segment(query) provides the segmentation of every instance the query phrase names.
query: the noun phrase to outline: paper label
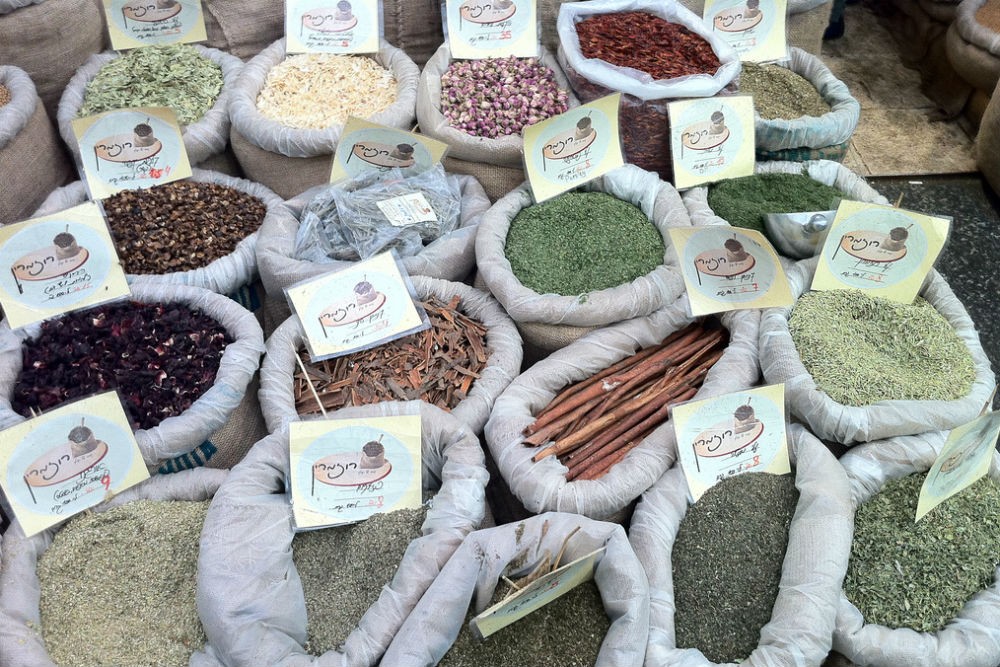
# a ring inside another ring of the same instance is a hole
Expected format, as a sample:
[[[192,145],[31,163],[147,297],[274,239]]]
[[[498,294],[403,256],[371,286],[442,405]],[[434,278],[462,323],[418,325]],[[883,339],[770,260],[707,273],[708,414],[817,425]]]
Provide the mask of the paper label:
[[[394,168],[401,169],[406,176],[421,173],[441,161],[449,148],[447,144],[421,135],[372,123],[352,116],[346,123],[335,153],[329,182],[334,183],[372,171],[387,172]]]
[[[742,61],[765,62],[785,59],[788,53],[786,35],[786,18],[787,0],[706,0],[704,8],[704,21],[714,33],[731,45],[737,52]]]
[[[825,242],[811,286],[812,290],[860,289],[872,295],[907,304],[912,303],[943,247],[950,227],[950,219],[925,215],[889,206],[842,200]]]
[[[677,438],[679,459],[683,467],[691,498],[696,502],[713,485],[727,477],[746,472],[765,472],[775,474],[790,473],[785,427],[784,384],[761,387],[698,401],[693,401],[673,406],[671,416]]]
[[[432,222],[437,220],[435,213],[422,193],[417,192],[407,194],[376,202],[378,207],[393,226],[403,227],[422,222]]]
[[[526,172],[536,203],[546,200],[599,177],[624,164],[619,136],[618,113],[621,94],[616,93],[524,128],[523,139]]]
[[[108,392],[67,404],[7,429],[0,434],[0,485],[26,535],[32,536],[150,477],[118,396],[115,392]]]
[[[412,286],[397,262],[395,253],[390,251],[356,263],[344,269],[300,282],[285,290],[290,306],[300,319],[312,361],[317,361],[376,346],[430,327],[429,323],[414,302]]]
[[[919,495],[915,521],[919,520],[941,503],[963,490],[987,474],[995,451],[995,445],[1000,434],[1000,412],[991,412],[952,430],[935,462],[928,472]]]
[[[668,104],[670,124],[670,145],[673,162],[675,188],[683,189],[715,181],[754,174],[755,159],[754,109],[752,96],[727,96],[688,100]]]
[[[15,329],[72,311],[129,296],[130,291],[107,225],[96,202],[88,202],[55,214],[0,227],[0,266],[7,270],[0,272],[0,304],[11,328]]]
[[[200,0],[102,0],[112,48],[116,50],[124,50],[151,45],[200,42],[208,39]]]
[[[536,57],[539,53],[537,21],[537,8],[535,0],[446,0],[445,5],[449,48],[453,57],[460,59],[480,59],[512,56],[523,57]]]
[[[335,53],[339,54],[374,53],[378,51],[381,34],[378,0],[285,0],[286,53]]]
[[[470,621],[470,626],[482,639],[489,636],[555,600],[579,585],[593,578],[596,565],[605,552],[605,546],[541,577],[511,596],[487,609]]]
[[[144,188],[188,178],[192,174],[179,126],[173,111],[163,107],[145,107],[112,111],[71,121],[73,132],[79,144],[86,184],[93,199],[103,199],[122,190]]]
[[[693,316],[697,316],[731,310],[791,306],[794,302],[788,281],[777,256],[770,244],[759,231],[720,226],[674,228],[668,229],[672,244],[679,259]]]

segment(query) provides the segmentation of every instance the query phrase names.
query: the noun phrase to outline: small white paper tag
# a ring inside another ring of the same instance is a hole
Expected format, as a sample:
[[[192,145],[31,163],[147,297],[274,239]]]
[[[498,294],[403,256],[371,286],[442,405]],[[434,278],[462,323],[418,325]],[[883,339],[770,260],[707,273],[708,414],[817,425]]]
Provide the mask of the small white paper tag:
[[[436,215],[427,200],[422,193],[416,192],[377,202],[379,208],[393,226],[404,227],[421,222],[432,222],[437,221]]]

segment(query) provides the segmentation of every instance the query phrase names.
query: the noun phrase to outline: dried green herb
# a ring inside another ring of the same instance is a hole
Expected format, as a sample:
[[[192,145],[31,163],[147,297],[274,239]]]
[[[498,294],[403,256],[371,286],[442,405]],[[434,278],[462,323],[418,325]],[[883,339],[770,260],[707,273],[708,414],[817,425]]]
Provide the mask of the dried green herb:
[[[772,64],[760,64],[745,60],[742,64],[742,70],[739,80],[739,91],[753,96],[755,109],[763,119],[795,119],[805,116],[820,116],[831,111],[831,106],[810,81],[788,68]]]
[[[862,613],[867,623],[933,633],[952,621],[971,597],[993,583],[1000,556],[1000,486],[990,478],[984,478],[940,504],[918,522],[914,522],[919,493],[927,473],[917,473],[885,483],[881,491],[857,509],[851,557],[844,585],[845,595]]]
[[[796,302],[789,320],[789,330],[803,364],[812,376],[818,387],[834,400],[844,405],[863,406],[886,400],[954,400],[968,394],[975,379],[975,366],[968,348],[955,332],[948,320],[923,298],[917,297],[913,304],[903,304],[879,297],[869,296],[859,290],[831,290],[804,293]]]
[[[754,229],[766,234],[763,219],[764,214],[828,210],[832,209],[836,200],[845,197],[840,190],[819,182],[804,174],[773,173],[755,175],[725,180],[708,187],[708,204],[715,213],[735,227]]]
[[[84,101],[78,113],[79,118],[106,111],[130,107],[153,106],[167,106],[175,112],[179,125],[184,126],[199,121],[214,104],[223,88],[223,76],[221,67],[201,54],[191,45],[180,44],[176,45],[159,45],[131,50],[105,65],[86,86]]]

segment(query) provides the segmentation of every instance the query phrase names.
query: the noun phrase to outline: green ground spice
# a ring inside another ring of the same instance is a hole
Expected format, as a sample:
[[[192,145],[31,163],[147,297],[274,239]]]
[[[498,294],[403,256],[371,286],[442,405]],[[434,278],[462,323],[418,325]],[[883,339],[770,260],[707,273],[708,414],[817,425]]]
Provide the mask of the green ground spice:
[[[505,253],[514,274],[527,287],[542,294],[578,295],[627,283],[652,271],[664,261],[665,246],[662,234],[638,207],[607,194],[598,192],[568,192],[549,201],[522,209],[511,222],[506,241]]]
[[[717,663],[738,662],[747,658],[760,642],[760,630],[770,620],[779,589],[782,565],[788,541],[788,533],[799,495],[792,476],[763,473],[746,473],[725,478],[707,491],[688,511],[682,522],[671,555],[676,613],[675,620],[676,646],[683,648],[697,648],[710,660]]]
[[[959,613],[963,606],[975,593],[992,585],[1000,556],[1000,487],[990,478],[983,478],[938,506],[918,522],[914,522],[918,498],[926,473],[917,473],[885,483],[881,491],[859,507],[856,514],[852,551],[844,586],[845,595],[862,613],[867,623],[932,632],[940,630]]]
[[[709,187],[708,204],[715,213],[735,227],[754,229],[766,234],[763,217],[767,213],[784,213],[831,210],[835,200],[846,196],[840,190],[819,182],[804,174],[772,173],[755,175],[725,180]]]
[[[859,290],[831,290],[804,293],[796,303],[789,321],[790,334],[803,363],[820,389],[838,403],[853,406],[866,406],[885,400],[954,400],[969,394],[975,379],[975,366],[969,350],[946,319],[930,303],[919,297],[910,305],[870,296]]]
[[[293,560],[302,583],[308,621],[306,651],[315,656],[339,648],[357,626],[365,612],[376,602],[382,590],[392,579],[406,549],[412,540],[420,536],[427,509],[425,505],[418,509],[405,509],[376,515],[360,523],[300,533],[293,538]]]
[[[196,582],[199,539],[210,502],[138,500],[101,513],[86,512],[73,518],[57,532],[51,546],[40,557],[37,570],[41,589],[40,605],[43,641],[53,662],[69,667],[186,667],[193,652],[205,646],[206,638],[196,609]]]
[[[831,111],[831,106],[810,81],[788,68],[772,64],[762,64],[746,61],[742,63],[742,70],[739,80],[739,93],[753,95],[755,109],[762,118],[770,120],[775,119],[795,119],[805,116],[820,116]]]
[[[157,106],[169,107],[176,113],[179,124],[185,126],[200,120],[214,104],[223,89],[223,76],[221,67],[201,54],[191,45],[180,44],[176,45],[159,45],[131,50],[105,65],[86,86],[83,104],[78,113],[79,118],[106,111],[130,107]]]

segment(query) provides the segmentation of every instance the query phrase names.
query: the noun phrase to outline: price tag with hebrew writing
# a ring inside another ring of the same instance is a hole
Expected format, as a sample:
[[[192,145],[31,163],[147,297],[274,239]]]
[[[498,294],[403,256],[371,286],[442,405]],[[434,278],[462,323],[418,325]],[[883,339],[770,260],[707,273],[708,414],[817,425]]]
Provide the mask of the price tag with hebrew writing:
[[[781,60],[787,58],[786,19],[787,0],[706,0],[703,14],[705,23],[710,29],[733,47],[743,61],[763,62]]]
[[[199,42],[207,39],[201,0],[103,0],[103,7],[112,48],[116,50],[124,50],[152,45]]]
[[[536,57],[539,53],[536,0],[445,0],[447,34],[450,52],[454,58],[471,59],[497,58],[510,56],[523,57]]]
[[[683,189],[711,182],[753,174],[755,162],[754,110],[752,96],[726,96],[674,102],[667,105],[670,124],[670,149],[673,160],[674,182],[676,188]]]
[[[374,53],[379,50],[381,35],[378,0],[285,0],[286,53],[335,53],[339,54]]]
[[[352,116],[346,123],[334,156],[330,182],[334,183],[372,171],[387,172],[394,168],[399,169],[407,176],[420,173],[440,162],[449,148],[447,144],[422,135],[369,122]]]

